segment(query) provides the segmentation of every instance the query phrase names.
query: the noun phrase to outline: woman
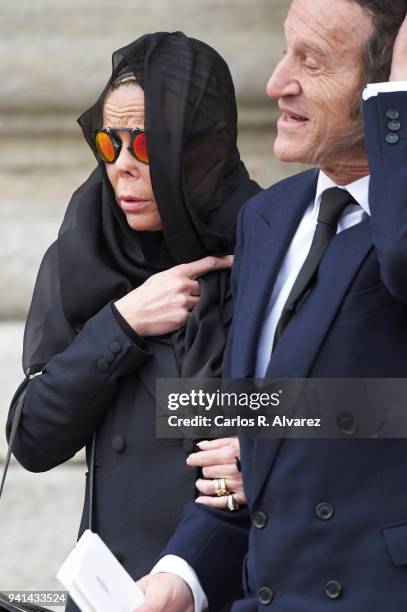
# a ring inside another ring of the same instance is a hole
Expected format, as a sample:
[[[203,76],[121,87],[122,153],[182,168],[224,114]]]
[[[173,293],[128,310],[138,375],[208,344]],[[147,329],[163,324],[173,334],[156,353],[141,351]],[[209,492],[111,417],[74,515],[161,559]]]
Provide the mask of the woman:
[[[14,449],[15,456],[28,470],[45,471],[65,461],[86,445],[89,464],[92,438],[96,431],[93,526],[135,579],[148,572],[180,519],[184,504],[194,498],[195,471],[186,466],[186,456],[192,449],[191,441],[155,439],[155,381],[157,377],[211,378],[220,376],[223,351],[232,312],[229,285],[230,257],[221,257],[233,251],[235,222],[241,205],[259,190],[240,161],[236,143],[236,110],[233,86],[227,65],[213,49],[180,33],[146,35],[113,54],[113,73],[96,104],[79,119],[85,138],[98,159],[98,167],[72,197],[57,239],[47,252],[40,268],[25,332],[23,363],[28,379],[23,414]],[[208,461],[213,479],[227,476],[226,487],[238,503],[244,501],[236,459],[237,440],[215,441],[217,461]],[[89,488],[87,484],[80,534],[88,525]],[[198,499],[226,507],[226,497]],[[7,422],[9,435],[14,412],[14,402]],[[198,488],[207,494],[207,484],[199,479]]]

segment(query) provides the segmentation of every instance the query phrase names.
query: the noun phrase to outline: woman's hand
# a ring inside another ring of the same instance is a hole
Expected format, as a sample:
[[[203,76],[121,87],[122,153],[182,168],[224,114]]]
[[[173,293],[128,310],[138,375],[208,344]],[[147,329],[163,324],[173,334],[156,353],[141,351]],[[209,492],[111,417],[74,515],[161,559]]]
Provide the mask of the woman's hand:
[[[392,68],[391,69],[390,81],[398,81],[407,80],[407,14],[397,36],[393,52]]]
[[[209,256],[197,261],[176,266],[166,271],[155,274],[144,283],[114,303],[120,313],[137,333],[141,336],[163,335],[177,330],[185,326],[192,310],[199,300],[200,288],[197,278],[214,271],[232,267],[233,256],[226,256],[221,258]]]
[[[197,479],[196,486],[202,495],[195,500],[197,503],[201,503],[216,508],[227,509],[228,494],[232,493],[239,506],[247,503],[243,488],[243,484],[242,475],[240,471],[240,446],[238,438],[232,437],[199,442],[198,445],[201,451],[190,454],[187,460],[187,464],[192,467],[201,467],[204,479]],[[228,493],[221,496],[215,494],[218,479],[224,479]]]

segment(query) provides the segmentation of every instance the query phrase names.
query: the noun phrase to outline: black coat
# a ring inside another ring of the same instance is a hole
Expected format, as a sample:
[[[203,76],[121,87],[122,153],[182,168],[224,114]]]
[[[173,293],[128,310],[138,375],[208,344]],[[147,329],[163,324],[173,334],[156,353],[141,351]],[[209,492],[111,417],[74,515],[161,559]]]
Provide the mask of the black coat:
[[[111,308],[109,304],[85,324],[68,349],[49,360],[42,373],[28,383],[22,418],[15,444],[14,453],[19,462],[29,471],[42,472],[66,461],[86,445],[89,452],[92,435],[96,430],[94,520],[94,528],[135,580],[150,571],[158,555],[172,534],[181,517],[184,504],[194,499],[196,471],[186,466],[186,458],[193,445],[193,441],[176,439],[157,439],[155,435],[155,385],[157,377],[176,377],[178,373],[172,346],[156,341],[135,342],[120,325]],[[87,477],[84,509],[79,535],[88,527],[89,486]],[[14,410],[11,406],[6,432],[9,436]]]

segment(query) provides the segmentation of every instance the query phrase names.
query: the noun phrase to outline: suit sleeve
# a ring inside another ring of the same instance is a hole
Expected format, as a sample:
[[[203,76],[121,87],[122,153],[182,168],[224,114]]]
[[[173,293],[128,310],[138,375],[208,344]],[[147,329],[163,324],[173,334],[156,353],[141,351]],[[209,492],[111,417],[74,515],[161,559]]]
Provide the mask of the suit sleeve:
[[[227,603],[242,597],[242,571],[243,561],[248,549],[248,536],[250,524],[250,515],[247,507],[242,508],[238,511],[233,513],[208,507],[201,504],[191,503],[186,506],[183,519],[161,555],[175,555],[184,559],[197,574],[200,584],[208,600],[210,612],[216,612],[224,607]]]
[[[42,373],[28,381],[22,416],[14,445],[13,454],[26,469],[35,472],[45,471],[69,459],[86,444],[100,424],[116,392],[121,377],[131,374],[149,358],[150,353],[144,344],[139,345],[126,333],[113,313],[112,306],[108,304],[86,323],[66,350],[52,358],[44,367]],[[10,408],[6,430],[8,440],[10,435],[16,402],[17,393]]]
[[[381,93],[364,103],[366,146],[371,174],[369,201],[371,209],[371,218],[373,242],[377,250],[383,282],[394,297],[407,304],[407,92],[396,92],[392,93]]]

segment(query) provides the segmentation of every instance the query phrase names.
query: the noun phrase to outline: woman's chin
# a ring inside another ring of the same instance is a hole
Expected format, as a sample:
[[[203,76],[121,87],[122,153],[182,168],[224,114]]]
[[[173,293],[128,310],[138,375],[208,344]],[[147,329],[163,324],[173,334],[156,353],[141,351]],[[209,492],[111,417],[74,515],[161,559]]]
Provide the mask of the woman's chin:
[[[136,231],[161,231],[162,227],[160,218],[156,215],[147,214],[127,213],[126,218],[128,224],[130,228]]]

